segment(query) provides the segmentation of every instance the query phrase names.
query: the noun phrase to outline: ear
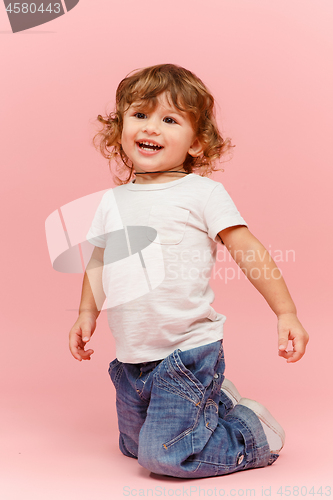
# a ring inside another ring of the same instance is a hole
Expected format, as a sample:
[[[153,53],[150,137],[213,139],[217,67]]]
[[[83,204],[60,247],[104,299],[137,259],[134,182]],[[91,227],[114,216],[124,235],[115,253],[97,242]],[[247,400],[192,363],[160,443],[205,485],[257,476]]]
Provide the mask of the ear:
[[[188,150],[188,154],[189,154],[194,157],[196,157],[200,156],[203,152],[203,148],[200,142],[196,137],[194,141]]]

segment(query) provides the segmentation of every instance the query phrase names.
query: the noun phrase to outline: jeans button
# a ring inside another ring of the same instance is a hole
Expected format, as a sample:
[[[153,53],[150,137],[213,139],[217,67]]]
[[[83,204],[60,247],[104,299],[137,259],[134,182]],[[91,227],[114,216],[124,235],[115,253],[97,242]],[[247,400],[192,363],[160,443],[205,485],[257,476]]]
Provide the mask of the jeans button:
[[[214,374],[214,378],[217,379],[219,377],[218,374]]]
[[[244,457],[244,456],[245,455],[240,455],[237,462],[239,466],[243,461]]]

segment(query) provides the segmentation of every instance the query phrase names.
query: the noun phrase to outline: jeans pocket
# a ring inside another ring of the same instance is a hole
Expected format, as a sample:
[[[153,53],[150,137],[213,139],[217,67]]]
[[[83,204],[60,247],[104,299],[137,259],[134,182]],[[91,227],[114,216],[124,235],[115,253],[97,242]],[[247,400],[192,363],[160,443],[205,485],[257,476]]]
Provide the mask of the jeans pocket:
[[[218,413],[218,407],[216,403],[212,399],[208,399],[205,406],[204,411],[204,415],[205,427],[211,431],[214,432],[216,428],[217,427],[219,414]]]
[[[116,357],[109,365],[109,367],[108,372],[112,382],[114,385],[117,390],[119,386],[119,382],[123,371],[123,364]]]
[[[182,361],[177,351],[175,351],[170,355],[161,363],[160,368],[154,375],[154,383],[161,389],[188,401],[196,407],[200,405],[205,393],[205,388],[192,372],[192,371],[188,369]]]

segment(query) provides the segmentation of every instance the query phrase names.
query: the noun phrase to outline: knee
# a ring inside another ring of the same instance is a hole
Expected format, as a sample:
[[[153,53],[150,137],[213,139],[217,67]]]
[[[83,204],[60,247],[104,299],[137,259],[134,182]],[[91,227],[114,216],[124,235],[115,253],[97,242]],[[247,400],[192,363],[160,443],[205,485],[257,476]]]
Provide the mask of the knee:
[[[133,440],[127,438],[120,433],[119,436],[119,448],[120,450],[125,456],[137,459],[138,452],[137,451],[138,447],[137,447],[136,443],[133,442]]]
[[[150,471],[159,474],[167,474],[166,469],[166,463],[164,463],[163,458],[160,452],[156,448],[156,446],[151,446],[151,442],[150,444],[139,445],[138,458],[138,463],[145,468]]]
[[[177,465],[175,462],[175,457],[173,453],[168,453],[168,449],[164,448],[162,444],[158,444],[151,441],[149,442],[139,443],[138,458],[138,463],[145,468],[151,472],[158,474],[176,476]]]
[[[199,463],[194,461],[180,460],[178,453],[173,452],[169,452],[169,449],[165,449],[156,451],[153,448],[141,450],[139,445],[138,463],[151,472],[161,475],[172,476],[170,477],[186,478],[203,477],[199,474],[198,476],[196,473]]]

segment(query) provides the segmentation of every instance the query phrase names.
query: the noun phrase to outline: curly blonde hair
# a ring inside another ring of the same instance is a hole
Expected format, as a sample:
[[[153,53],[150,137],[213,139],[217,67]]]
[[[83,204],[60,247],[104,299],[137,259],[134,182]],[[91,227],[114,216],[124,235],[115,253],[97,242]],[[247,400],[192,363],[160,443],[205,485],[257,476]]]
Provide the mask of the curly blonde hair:
[[[158,102],[157,97],[166,91],[174,106],[181,111],[188,113],[194,131],[203,148],[202,154],[196,158],[188,154],[184,162],[183,167],[186,172],[191,173],[195,170],[200,176],[208,176],[214,171],[222,170],[215,167],[214,162],[223,156],[234,147],[229,138],[222,139],[215,120],[214,98],[200,79],[190,71],[174,64],[161,64],[138,70],[124,78],[120,83],[116,92],[116,109],[104,118],[99,114],[97,118],[104,126],[93,138],[93,144],[109,162],[110,169],[112,173],[111,162],[114,158],[121,174],[127,173],[126,180],[114,175],[114,181],[119,185],[129,183],[134,176],[134,166],[122,148],[120,142],[123,126],[123,116],[132,103],[140,101],[146,109],[154,110]]]

